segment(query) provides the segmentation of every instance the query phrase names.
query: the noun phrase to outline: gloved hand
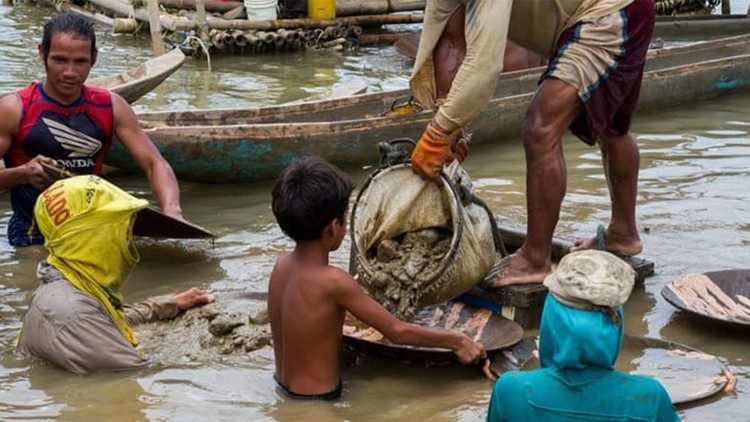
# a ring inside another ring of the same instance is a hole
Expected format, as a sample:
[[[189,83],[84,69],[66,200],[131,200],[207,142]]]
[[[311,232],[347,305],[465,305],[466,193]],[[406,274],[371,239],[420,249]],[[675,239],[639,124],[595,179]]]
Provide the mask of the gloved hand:
[[[420,138],[412,154],[411,161],[412,170],[426,180],[435,180],[442,166],[456,159],[463,163],[469,151],[467,139],[463,129],[458,129],[450,134],[441,129],[438,125],[431,121]]]

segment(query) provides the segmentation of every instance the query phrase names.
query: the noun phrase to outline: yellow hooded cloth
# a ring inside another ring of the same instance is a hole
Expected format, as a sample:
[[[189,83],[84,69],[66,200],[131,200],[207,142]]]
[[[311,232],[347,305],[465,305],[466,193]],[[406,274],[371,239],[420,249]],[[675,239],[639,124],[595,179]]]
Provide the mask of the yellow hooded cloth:
[[[147,206],[149,202],[134,197],[103,179],[92,175],[84,175],[57,181],[39,196],[34,209],[35,219],[45,240],[45,247],[49,253],[47,262],[58,270],[71,284],[99,301],[123,335],[133,346],[137,346],[137,340],[122,311],[123,301],[119,288],[139,259],[132,238],[132,224],[135,218],[135,213]]]

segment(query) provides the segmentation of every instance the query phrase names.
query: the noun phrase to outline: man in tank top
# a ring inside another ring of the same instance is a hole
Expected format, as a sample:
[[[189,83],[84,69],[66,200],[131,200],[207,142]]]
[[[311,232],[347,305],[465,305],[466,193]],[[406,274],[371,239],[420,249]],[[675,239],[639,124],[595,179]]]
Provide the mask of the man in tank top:
[[[53,17],[44,27],[43,39],[38,48],[46,73],[45,79],[0,99],[0,153],[6,167],[0,170],[0,189],[9,189],[13,214],[8,224],[8,241],[15,246],[28,246],[45,242],[34,221],[33,207],[41,191],[52,182],[43,169],[42,163],[55,163],[75,173],[100,175],[106,154],[116,136],[144,171],[164,212],[173,217],[182,218],[178,184],[171,168],[142,130],[132,109],[122,97],[107,90],[84,85],[97,56],[95,34],[92,24],[80,15],[63,13]]]

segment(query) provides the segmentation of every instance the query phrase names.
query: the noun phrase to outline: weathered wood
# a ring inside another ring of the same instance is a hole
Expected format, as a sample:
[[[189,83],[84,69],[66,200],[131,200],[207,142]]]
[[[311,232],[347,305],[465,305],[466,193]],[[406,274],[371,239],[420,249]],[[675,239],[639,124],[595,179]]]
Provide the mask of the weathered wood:
[[[737,18],[737,15],[732,15],[728,18],[723,15],[709,15],[688,19],[665,19],[662,21],[658,21],[655,27],[653,36],[670,39],[686,39],[690,38],[701,39],[739,35],[750,33],[750,19],[743,18]]]
[[[115,23],[113,19],[103,14],[99,13],[93,13],[86,10],[78,6],[66,3],[61,3],[59,8],[63,11],[68,11],[85,17],[92,21],[97,25],[104,28],[114,28]]]
[[[159,19],[159,11],[158,0],[147,0],[147,5],[149,20],[149,28],[151,36],[152,47],[155,55],[158,56],[165,54],[165,48],[161,33],[161,25]]]
[[[273,179],[291,158],[311,154],[323,156],[337,165],[346,167],[377,163],[376,143],[405,136],[417,139],[434,113],[428,110],[400,116],[380,115],[390,109],[394,102],[407,100],[410,95],[409,90],[396,90],[333,100],[250,109],[198,110],[144,113],[139,115],[144,127],[180,177],[212,182]],[[658,51],[649,54],[641,91],[640,110],[658,110],[750,89],[750,36],[743,36]],[[495,142],[501,138],[515,139],[520,131],[520,125],[536,88],[541,68],[502,74],[494,96],[472,126],[474,143]],[[109,156],[112,163],[134,169],[138,168],[123,151],[114,146]],[[254,166],[246,166],[249,159]]]
[[[731,0],[722,0],[722,15],[727,15],[731,14]]]
[[[364,46],[371,45],[394,44],[406,34],[403,33],[386,33],[382,34],[366,34],[360,35],[357,39],[357,43]]]
[[[426,0],[336,0],[336,12],[337,16],[345,16],[390,13],[396,12],[409,11],[424,10],[426,4]]]
[[[419,12],[412,13],[357,16],[343,17],[330,20],[294,19],[290,19],[267,21],[227,20],[211,17],[207,17],[208,26],[213,29],[269,30],[285,29],[312,28],[323,28],[331,26],[347,25],[368,26],[377,26],[389,24],[404,24],[421,22],[423,18],[423,13]]]
[[[109,11],[116,16],[125,17],[132,17],[142,22],[149,23],[149,15],[147,10],[143,8],[133,8],[133,6],[120,0],[87,0],[91,3],[105,10]],[[159,30],[162,28],[173,32],[184,31],[188,31],[196,28],[196,24],[181,17],[176,17],[166,14],[158,14]]]
[[[543,303],[547,293],[547,288],[541,284],[529,284],[508,286],[498,289],[474,287],[469,293],[473,296],[490,301],[502,307],[517,322],[524,328],[532,328],[537,327],[540,319]],[[519,228],[500,225],[500,230],[503,241],[507,250],[511,253],[520,248],[526,237],[526,230]],[[625,257],[624,260],[636,271],[636,281],[641,282],[654,274],[654,263],[639,257]],[[555,237],[552,244],[552,259],[557,263],[565,254],[569,253],[572,243]]]
[[[225,13],[238,7],[244,7],[243,2],[231,1],[205,1],[205,11],[213,13]],[[159,0],[159,4],[164,7],[171,9],[190,10],[196,10],[197,6],[197,0]]]
[[[197,24],[201,27],[206,26],[206,13],[205,0],[195,0],[196,20]]]
[[[115,18],[112,25],[113,33],[129,33],[131,34],[136,32],[138,28],[138,21],[134,19],[126,18]]]

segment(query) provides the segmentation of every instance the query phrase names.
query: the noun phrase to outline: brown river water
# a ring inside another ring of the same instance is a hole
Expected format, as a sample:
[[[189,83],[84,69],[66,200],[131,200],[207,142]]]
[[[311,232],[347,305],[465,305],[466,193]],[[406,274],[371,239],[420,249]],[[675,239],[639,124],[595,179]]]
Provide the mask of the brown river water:
[[[273,360],[268,348],[256,352],[243,363],[167,364],[140,373],[71,375],[48,366],[21,361],[9,353],[35,284],[35,266],[44,255],[40,249],[13,250],[4,236],[0,237],[0,401],[0,419],[71,420],[382,420],[483,420],[491,386],[475,369],[457,366],[431,367],[372,357],[344,369],[344,396],[335,404],[290,402],[278,394],[272,379]],[[655,262],[657,274],[636,288],[626,307],[626,332],[684,343],[719,357],[738,377],[737,395],[723,395],[679,411],[686,420],[747,420],[750,407],[750,349],[747,334],[700,323],[679,314],[659,293],[664,285],[686,273],[750,266],[750,93],[638,117],[634,129],[643,155],[637,216],[646,248],[643,256]],[[180,184],[185,216],[219,234],[215,242],[138,241],[142,259],[123,290],[130,301],[195,285],[214,291],[218,298],[236,298],[242,292],[265,291],[275,256],[292,246],[275,225],[270,209],[270,182],[226,185]],[[328,92],[332,86],[362,79],[370,84],[371,91],[405,86],[410,64],[389,47],[345,53],[333,52],[212,59],[213,71],[209,73],[205,63],[192,60],[155,91],[137,103],[136,110],[249,106],[274,104]],[[569,137],[564,141],[569,180],[557,236],[570,239],[593,233],[597,225],[608,221],[609,203],[598,152]],[[465,166],[475,179],[479,193],[505,222],[517,225],[525,223],[523,150],[515,138],[475,148]],[[34,50],[50,10],[26,5],[0,6],[0,92],[18,88],[44,74]],[[100,57],[93,76],[116,73],[150,56],[146,41],[99,33]],[[116,178],[117,183],[135,194],[150,197],[147,183],[138,175]],[[0,231],[5,233],[10,212],[7,196],[0,198]],[[331,259],[336,265],[346,266],[349,252],[346,243]],[[360,186],[368,170],[349,168]],[[734,7],[747,9],[746,1]]]

